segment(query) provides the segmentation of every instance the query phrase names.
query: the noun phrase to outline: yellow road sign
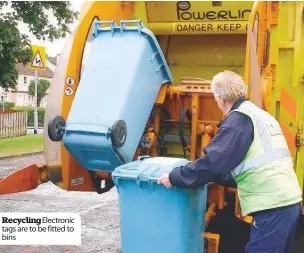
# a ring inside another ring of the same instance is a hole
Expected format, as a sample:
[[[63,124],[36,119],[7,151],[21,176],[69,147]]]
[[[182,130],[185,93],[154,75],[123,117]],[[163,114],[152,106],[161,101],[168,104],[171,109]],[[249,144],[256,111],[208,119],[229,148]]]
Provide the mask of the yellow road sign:
[[[33,56],[32,60],[30,64],[30,67],[35,70],[45,70],[46,68],[46,56],[45,47],[38,46],[36,45],[32,45]]]

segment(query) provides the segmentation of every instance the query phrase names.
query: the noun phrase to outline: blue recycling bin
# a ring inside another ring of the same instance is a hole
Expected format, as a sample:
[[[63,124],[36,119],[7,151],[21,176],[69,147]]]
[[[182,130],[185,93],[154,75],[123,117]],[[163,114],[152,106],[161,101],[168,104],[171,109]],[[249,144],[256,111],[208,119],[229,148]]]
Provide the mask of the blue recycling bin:
[[[159,157],[147,158],[141,157],[140,159],[123,165],[116,168],[112,174],[113,179],[117,188],[119,194],[121,242],[122,252],[125,253],[202,253],[204,248],[204,241],[201,233],[205,230],[205,220],[207,189],[207,185],[197,190],[176,189],[176,188],[168,189],[162,185],[157,185],[157,179],[162,175],[169,172],[175,167],[187,164],[189,160],[178,158]]]
[[[172,83],[173,78],[160,46],[154,34],[142,24],[140,20],[121,21],[119,26],[113,21],[102,21],[96,22],[93,37],[92,47],[79,83],[67,120],[63,140],[64,146],[83,168],[90,170],[111,172],[120,165],[132,161],[157,97],[162,85]]]

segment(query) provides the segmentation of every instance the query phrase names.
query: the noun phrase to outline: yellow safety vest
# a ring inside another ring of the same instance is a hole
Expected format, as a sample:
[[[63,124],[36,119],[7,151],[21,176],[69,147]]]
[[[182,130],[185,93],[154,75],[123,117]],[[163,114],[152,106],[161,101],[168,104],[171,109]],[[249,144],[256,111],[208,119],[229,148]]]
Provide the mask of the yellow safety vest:
[[[238,193],[243,216],[254,212],[269,209],[285,206],[301,202],[302,198],[302,192],[293,167],[293,163],[286,140],[279,124],[275,118],[249,101],[244,101],[239,108],[231,111],[238,111],[250,117],[253,123],[254,131],[254,139],[244,159],[231,173],[237,183]]]

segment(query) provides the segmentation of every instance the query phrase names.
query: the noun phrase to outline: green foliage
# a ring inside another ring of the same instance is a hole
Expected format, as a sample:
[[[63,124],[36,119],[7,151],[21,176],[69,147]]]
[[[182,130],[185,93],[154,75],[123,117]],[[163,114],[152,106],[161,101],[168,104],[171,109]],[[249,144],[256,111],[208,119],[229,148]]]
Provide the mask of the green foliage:
[[[18,22],[21,21],[28,25],[29,29],[37,39],[47,39],[51,41],[64,37],[70,32],[68,26],[69,24],[73,23],[78,14],[70,9],[71,5],[69,1],[4,1],[0,1],[0,87],[9,88],[16,88],[18,75],[15,64],[20,63],[26,64],[31,60],[32,56],[30,41],[27,35],[20,33],[18,29]],[[57,26],[50,24],[48,14],[52,14],[57,20]],[[3,11],[5,7],[10,7],[14,11],[8,12]]]
[[[4,102],[4,109],[10,109],[14,107],[16,105],[14,103],[8,102]],[[0,102],[0,112],[3,108],[3,103]]]
[[[17,28],[17,22],[13,19],[11,15],[3,16],[3,14],[0,14],[0,86],[6,88],[14,88],[17,84],[18,74],[16,68],[16,63],[22,63],[26,64],[30,60],[32,56],[32,52],[30,47],[30,43],[27,36],[20,34]]]
[[[12,110],[19,111],[27,111],[28,113],[28,126],[34,126],[34,109],[33,107],[23,106],[16,106],[18,107],[13,107]],[[37,108],[38,116],[38,124],[39,126],[43,126],[44,124],[45,109],[43,108]]]
[[[41,101],[46,94],[47,89],[50,87],[50,82],[48,80],[40,79],[38,80],[37,91],[37,107],[41,107],[40,106]],[[35,82],[32,80],[29,85],[29,87],[28,91],[29,95],[34,96],[35,96]]]

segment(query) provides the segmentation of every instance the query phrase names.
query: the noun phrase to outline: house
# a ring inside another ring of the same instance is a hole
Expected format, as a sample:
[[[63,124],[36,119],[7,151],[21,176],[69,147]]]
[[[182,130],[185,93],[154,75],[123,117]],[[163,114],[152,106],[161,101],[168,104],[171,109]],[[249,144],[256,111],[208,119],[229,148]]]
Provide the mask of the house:
[[[28,65],[24,65],[20,62],[16,67],[18,74],[18,78],[17,83],[16,90],[12,89],[7,89],[4,91],[0,86],[0,93],[4,98],[4,102],[11,102],[15,104],[15,106],[30,106],[34,107],[34,96],[30,96],[28,93],[29,83],[30,85],[31,80],[35,80],[35,71],[31,69]],[[48,58],[46,62],[46,69],[43,71],[38,71],[38,79],[43,79],[47,80],[51,83],[52,79],[56,66],[57,61],[56,57],[54,58]],[[47,95],[41,101],[40,107],[46,107]],[[46,93],[48,94],[48,90]]]
[[[55,72],[56,67],[57,65],[58,59],[60,55],[58,53],[57,57],[48,57],[46,61],[46,64],[49,69],[54,72]]]

